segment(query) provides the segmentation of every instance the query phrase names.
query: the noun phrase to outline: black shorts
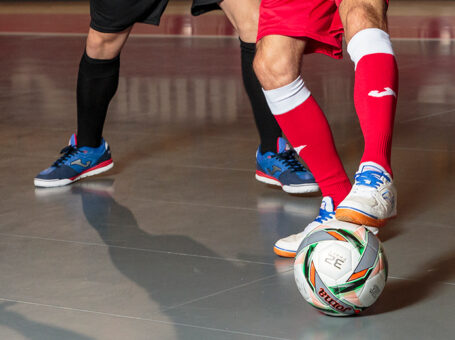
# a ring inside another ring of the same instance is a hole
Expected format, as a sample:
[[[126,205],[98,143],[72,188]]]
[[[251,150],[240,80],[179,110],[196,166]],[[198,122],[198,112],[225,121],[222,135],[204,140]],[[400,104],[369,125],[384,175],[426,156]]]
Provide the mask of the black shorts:
[[[90,10],[91,20],[90,27],[98,31],[106,33],[113,33],[123,31],[137,22],[159,25],[161,17],[169,1],[170,0],[90,0]],[[192,15],[199,15],[215,9],[219,9],[218,3],[222,0],[193,0],[191,11]]]

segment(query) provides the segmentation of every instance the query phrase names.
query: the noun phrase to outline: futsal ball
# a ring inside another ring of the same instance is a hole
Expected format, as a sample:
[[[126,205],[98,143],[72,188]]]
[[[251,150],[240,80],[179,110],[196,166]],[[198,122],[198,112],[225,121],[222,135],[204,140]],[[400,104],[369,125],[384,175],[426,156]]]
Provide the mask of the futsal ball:
[[[369,307],[376,301],[383,290],[387,279],[387,260],[382,245],[377,237],[365,227],[340,221],[332,221],[318,227],[305,237],[298,250],[294,266],[295,281],[300,292],[306,301],[323,313],[333,316],[345,316],[357,314]]]

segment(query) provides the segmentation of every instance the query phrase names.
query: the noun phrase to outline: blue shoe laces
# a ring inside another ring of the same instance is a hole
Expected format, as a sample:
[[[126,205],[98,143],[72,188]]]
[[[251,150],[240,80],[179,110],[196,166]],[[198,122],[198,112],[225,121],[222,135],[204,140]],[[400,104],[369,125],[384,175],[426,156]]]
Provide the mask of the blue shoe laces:
[[[78,148],[72,145],[68,145],[60,151],[60,154],[63,154],[58,160],[54,162],[52,166],[55,167],[59,167],[68,159],[72,156],[80,152],[81,152]]]
[[[372,170],[368,170],[360,173],[356,174],[355,179],[356,184],[359,185],[366,186],[374,188],[378,188],[380,185],[384,183],[384,182],[381,178],[381,177],[385,177],[390,182],[390,178],[384,174],[384,173]]]
[[[296,156],[296,152],[293,150],[288,150],[283,152],[274,154],[271,158],[275,158],[283,162],[286,167],[292,172],[307,172],[308,170],[297,160]]]
[[[334,218],[335,216],[335,212],[330,212],[324,209],[320,209],[319,214],[320,215],[316,217],[315,221],[319,223],[323,223],[329,220]]]

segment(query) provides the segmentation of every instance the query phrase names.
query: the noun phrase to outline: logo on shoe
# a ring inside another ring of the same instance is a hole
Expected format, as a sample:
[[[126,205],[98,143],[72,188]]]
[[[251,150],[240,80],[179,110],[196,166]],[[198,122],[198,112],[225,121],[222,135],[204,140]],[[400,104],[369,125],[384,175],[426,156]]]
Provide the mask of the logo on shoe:
[[[272,177],[276,172],[281,172],[282,170],[282,169],[274,165],[273,164],[271,173]]]
[[[382,196],[384,200],[389,201],[392,206],[394,206],[395,203],[395,199],[393,194],[388,190],[386,190],[386,191],[382,193]]]
[[[385,86],[384,91],[380,92],[378,90],[370,91],[368,95],[372,97],[381,98],[379,97],[391,96],[395,96],[393,97],[397,98],[396,92],[394,91],[390,88]]]
[[[76,160],[72,162],[71,161],[71,165],[78,165],[85,168],[89,166],[91,163],[91,161],[87,161],[87,163],[86,164],[82,163],[82,160],[80,159],[78,159]]]

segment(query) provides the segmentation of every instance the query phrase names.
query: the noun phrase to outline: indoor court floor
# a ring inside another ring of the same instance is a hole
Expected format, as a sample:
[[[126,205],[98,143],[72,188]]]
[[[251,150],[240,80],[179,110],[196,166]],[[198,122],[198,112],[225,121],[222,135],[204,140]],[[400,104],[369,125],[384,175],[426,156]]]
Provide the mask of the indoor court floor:
[[[248,100],[241,82],[239,41],[221,12],[194,19],[188,15],[187,2],[174,2],[159,29],[139,24],[123,51],[120,86],[110,107],[104,136],[111,146],[115,167],[108,173],[65,187],[53,189],[35,189],[32,178],[54,161],[76,127],[75,93],[76,75],[88,22],[88,3],[13,3],[0,1],[0,269],[0,339],[81,340],[108,339],[452,339],[455,332],[455,76],[455,1],[391,1],[390,27],[400,70],[400,92],[394,136],[393,163],[398,195],[398,216],[379,233],[389,260],[389,279],[380,300],[362,316],[343,318],[323,316],[305,302],[295,286],[291,259],[278,258],[273,252],[273,243],[279,238],[298,232],[317,215],[321,196],[291,196],[278,189],[261,184],[254,179],[255,159],[258,138]],[[339,152],[349,174],[354,175],[362,152],[362,136],[352,103],[353,67],[348,57],[341,61],[315,55],[305,57],[304,79],[326,113],[332,127]]]

